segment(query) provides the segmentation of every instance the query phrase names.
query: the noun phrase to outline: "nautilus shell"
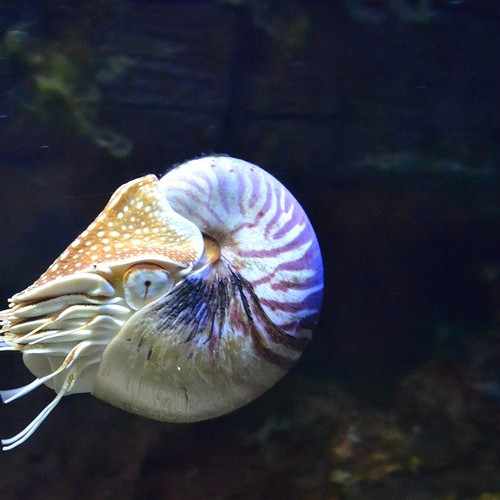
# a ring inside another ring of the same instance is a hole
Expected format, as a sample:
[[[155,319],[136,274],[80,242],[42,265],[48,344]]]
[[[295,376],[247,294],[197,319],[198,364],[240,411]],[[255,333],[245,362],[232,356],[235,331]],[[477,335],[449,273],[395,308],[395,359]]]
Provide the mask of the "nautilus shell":
[[[115,192],[102,212],[32,286],[10,298],[9,309],[1,312],[0,350],[22,352],[25,365],[37,377],[30,385],[0,392],[6,404],[45,384],[56,391],[56,397],[22,432],[2,442],[6,451],[25,441],[65,395],[86,392],[128,411],[160,421],[193,422],[225,414],[253,400],[279,380],[300,355],[309,340],[319,314],[323,288],[322,260],[316,236],[302,208],[282,184],[259,167],[240,160],[222,156],[196,159],[177,166],[160,179],[151,174],[126,183]]]

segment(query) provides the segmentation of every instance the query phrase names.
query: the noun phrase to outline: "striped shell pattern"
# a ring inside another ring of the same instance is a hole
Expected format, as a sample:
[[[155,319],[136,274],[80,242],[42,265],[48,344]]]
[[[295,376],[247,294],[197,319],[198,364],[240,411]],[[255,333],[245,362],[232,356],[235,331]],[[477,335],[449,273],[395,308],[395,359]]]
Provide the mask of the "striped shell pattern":
[[[24,362],[37,379],[26,386],[0,392],[4,402],[14,401],[44,383],[56,391],[56,398],[19,434],[2,442],[6,450],[25,442],[65,394],[88,392],[103,400],[128,411],[162,421],[186,422],[203,420],[225,414],[255,399],[282,377],[307,345],[319,314],[323,288],[323,271],[320,251],[312,226],[300,205],[281,183],[256,165],[222,155],[193,160],[176,167],[159,180],[151,174],[121,186],[95,221],[76,239],[32,286],[10,298],[9,309],[1,312],[0,350],[22,352]]]

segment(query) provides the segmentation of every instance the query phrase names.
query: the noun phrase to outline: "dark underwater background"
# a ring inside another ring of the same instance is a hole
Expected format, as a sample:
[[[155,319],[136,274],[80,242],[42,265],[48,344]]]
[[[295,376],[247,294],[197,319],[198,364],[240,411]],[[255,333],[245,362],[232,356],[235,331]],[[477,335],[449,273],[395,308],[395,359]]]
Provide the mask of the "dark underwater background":
[[[358,500],[500,500],[500,2],[493,0],[345,0],[65,1],[41,1],[0,1],[0,309],[7,307],[7,298],[31,284],[102,209],[112,192],[124,182],[147,173],[162,174],[170,165],[207,153],[224,153],[256,163],[272,173],[292,191],[310,216],[322,248],[325,270],[325,296],[321,321],[303,357],[279,384],[247,407],[219,419],[190,425],[163,424],[128,414],[85,394],[64,398],[38,431],[22,446],[0,456],[0,499],[15,499]],[[43,388],[0,409],[0,434],[4,439],[20,431],[54,397],[51,390]],[[0,389],[27,384],[32,377],[17,354],[0,354]]]

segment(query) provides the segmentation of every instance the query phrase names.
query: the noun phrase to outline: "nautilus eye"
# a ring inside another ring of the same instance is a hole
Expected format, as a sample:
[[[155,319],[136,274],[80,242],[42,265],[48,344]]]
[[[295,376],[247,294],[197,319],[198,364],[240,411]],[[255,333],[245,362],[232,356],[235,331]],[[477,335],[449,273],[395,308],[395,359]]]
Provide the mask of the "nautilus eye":
[[[176,167],[160,179],[151,174],[122,185],[90,226],[66,249],[34,284],[11,298],[8,309],[0,312],[0,351],[21,351],[25,365],[37,377],[29,385],[0,392],[3,402],[12,402],[43,384],[55,390],[56,396],[26,428],[12,438],[1,440],[6,451],[27,440],[64,396],[87,391],[100,399],[131,412],[161,421],[192,422],[223,415],[253,400],[278,381],[295,362],[307,344],[318,318],[323,292],[322,260],[317,240],[306,214],[288,190],[267,172],[242,160],[221,156],[193,160]]]
[[[164,294],[172,285],[172,281],[167,271],[156,265],[150,264],[137,264],[129,268],[125,273],[123,279],[124,297],[127,303],[132,309],[137,310]]]

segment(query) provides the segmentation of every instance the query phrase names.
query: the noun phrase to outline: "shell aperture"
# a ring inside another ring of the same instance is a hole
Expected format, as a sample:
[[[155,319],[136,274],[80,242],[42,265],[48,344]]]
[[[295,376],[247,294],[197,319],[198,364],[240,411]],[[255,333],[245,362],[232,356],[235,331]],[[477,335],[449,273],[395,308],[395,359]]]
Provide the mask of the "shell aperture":
[[[233,158],[221,156],[191,160],[171,170],[159,180],[151,174],[121,186],[94,222],[75,240],[34,284],[10,298],[9,309],[1,312],[0,350],[21,351],[26,366],[36,377],[32,384],[0,393],[4,402],[11,402],[43,384],[55,389],[56,397],[22,432],[2,442],[6,451],[27,440],[64,395],[85,391],[118,407],[156,420],[182,422],[198,421],[225,414],[255,399],[283,376],[308,343],[322,304],[323,276],[321,253],[312,227],[300,205],[279,181],[257,166]]]

